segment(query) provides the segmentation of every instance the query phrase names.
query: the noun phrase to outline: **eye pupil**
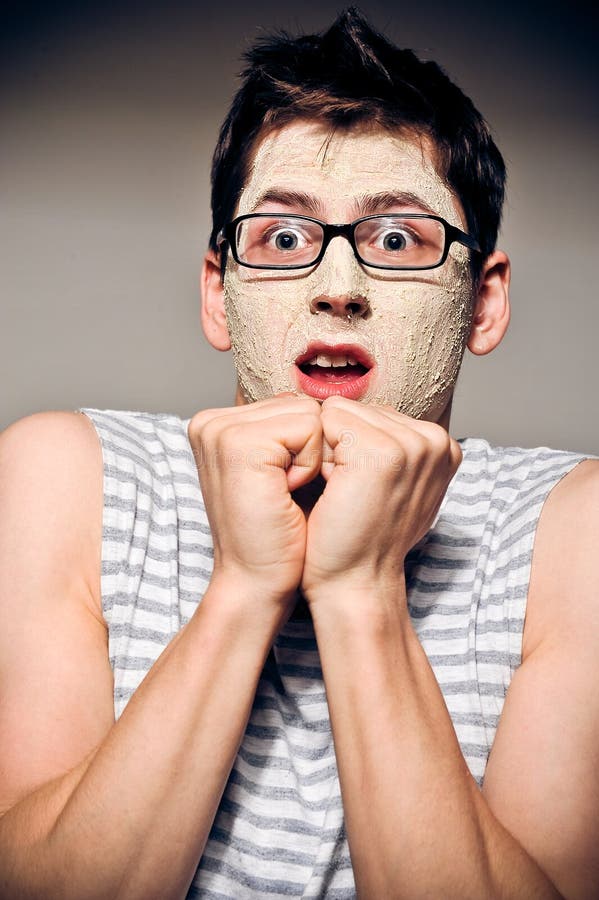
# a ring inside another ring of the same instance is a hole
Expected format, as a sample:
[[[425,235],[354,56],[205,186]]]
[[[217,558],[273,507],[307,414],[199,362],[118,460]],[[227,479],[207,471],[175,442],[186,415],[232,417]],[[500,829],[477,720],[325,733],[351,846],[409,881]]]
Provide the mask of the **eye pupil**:
[[[278,250],[292,250],[296,248],[298,242],[296,236],[289,232],[282,232],[277,235],[275,241]]]
[[[406,239],[402,234],[395,232],[396,233],[391,233],[385,236],[383,242],[384,249],[392,252],[404,249],[406,245]]]

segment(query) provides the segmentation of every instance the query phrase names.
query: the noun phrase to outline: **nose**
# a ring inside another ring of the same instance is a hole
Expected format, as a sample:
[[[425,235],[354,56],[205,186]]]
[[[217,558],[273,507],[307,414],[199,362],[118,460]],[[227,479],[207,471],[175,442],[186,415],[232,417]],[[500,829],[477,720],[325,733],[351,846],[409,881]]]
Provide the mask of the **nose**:
[[[365,284],[366,274],[355,257],[349,241],[341,235],[331,241],[318,268],[318,283],[313,297],[310,302],[310,311],[314,314],[323,313],[344,318],[352,317],[365,318],[370,314],[370,307],[366,295]]]
[[[327,313],[345,318],[349,316],[366,317],[369,312],[369,306],[367,301],[363,296],[334,295],[336,296],[328,295],[321,295],[313,299],[310,304],[310,309],[312,313]]]

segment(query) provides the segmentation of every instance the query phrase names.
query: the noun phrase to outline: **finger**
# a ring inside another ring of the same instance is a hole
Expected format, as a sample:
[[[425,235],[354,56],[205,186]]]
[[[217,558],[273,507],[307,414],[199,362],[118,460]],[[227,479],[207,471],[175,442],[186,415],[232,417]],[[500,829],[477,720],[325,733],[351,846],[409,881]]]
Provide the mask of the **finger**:
[[[301,424],[305,426],[303,430],[299,430],[298,417],[294,416],[298,430],[293,432],[294,442],[291,442],[292,438],[289,433],[285,433],[285,444],[291,455],[291,461],[287,468],[287,481],[290,492],[312,481],[320,472],[322,461],[322,424],[320,415],[306,414],[300,418],[305,419]],[[311,429],[307,428],[311,420],[312,425]]]
[[[463,458],[459,445],[448,433],[445,428],[435,423],[415,419],[398,412],[391,407],[386,406],[368,405],[338,397],[332,397],[324,401],[322,410],[324,433],[328,435],[328,415],[333,410],[338,410],[365,422],[395,437],[404,448],[413,452],[431,450],[438,456],[446,456],[454,472]],[[352,424],[347,420],[348,435],[351,432]]]
[[[320,470],[322,451],[322,427],[319,414],[311,413],[286,413],[251,422],[232,419],[221,425],[215,439],[202,451],[200,470],[214,468],[220,470],[231,467],[240,472],[250,470],[258,475],[280,469],[290,491],[314,478]]]
[[[323,440],[330,449],[323,456],[324,466],[323,477],[329,477],[336,466],[344,466],[349,468],[370,467],[384,467],[388,464],[395,468],[402,467],[406,456],[405,448],[396,435],[390,433],[389,428],[381,428],[343,409],[331,408],[322,414]]]
[[[248,422],[257,421],[279,415],[286,412],[302,413],[311,412],[320,414],[321,405],[315,399],[299,397],[293,394],[287,394],[246,405],[205,409],[196,413],[189,422],[189,433],[191,437],[198,436],[206,426],[213,423],[218,426],[237,417],[240,421]]]
[[[425,436],[432,430],[443,427],[427,421],[416,419],[400,412],[388,405],[368,404],[363,403],[338,396],[333,396],[325,400],[322,405],[323,410],[334,408],[344,409],[362,419],[383,428],[383,423],[387,421],[400,426],[408,427]]]
[[[326,482],[327,482],[335,467],[335,456],[334,449],[326,438],[323,431],[322,442],[322,454],[321,473]]]

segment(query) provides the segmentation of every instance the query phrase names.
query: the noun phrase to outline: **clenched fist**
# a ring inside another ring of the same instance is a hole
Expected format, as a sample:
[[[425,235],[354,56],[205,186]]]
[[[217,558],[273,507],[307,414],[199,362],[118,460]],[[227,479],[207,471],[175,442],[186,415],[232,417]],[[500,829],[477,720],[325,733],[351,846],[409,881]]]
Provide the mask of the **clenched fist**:
[[[257,596],[277,602],[291,601],[301,581],[306,549],[306,518],[290,493],[313,480],[319,473],[322,463],[322,429],[320,404],[315,400],[289,394],[244,406],[200,411],[191,419],[189,437],[196,459],[201,486],[214,543],[214,578],[224,578],[233,586],[255,589]]]
[[[386,586],[392,590],[402,578],[405,556],[430,528],[451,480],[461,462],[462,454],[458,443],[439,425],[410,418],[389,407],[367,405],[335,396],[324,401],[321,410],[324,452],[321,472],[327,483],[309,518],[306,553],[301,587],[310,605],[322,596],[354,589],[362,593]]]

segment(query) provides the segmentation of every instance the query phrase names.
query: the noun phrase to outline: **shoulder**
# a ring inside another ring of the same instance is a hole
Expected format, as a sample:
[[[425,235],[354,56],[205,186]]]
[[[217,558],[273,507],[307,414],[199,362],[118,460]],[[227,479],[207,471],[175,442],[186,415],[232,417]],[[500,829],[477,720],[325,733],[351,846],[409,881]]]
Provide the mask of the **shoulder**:
[[[82,413],[67,411],[52,411],[32,414],[13,423],[0,433],[0,464],[2,476],[0,483],[3,490],[9,490],[13,478],[24,478],[23,487],[31,486],[37,489],[44,485],[48,477],[73,479],[92,470],[96,472],[101,461],[99,441],[92,423]]]
[[[572,635],[577,643],[584,642],[591,636],[590,621],[595,621],[599,610],[599,570],[596,564],[596,556],[599,545],[599,459],[587,459],[580,462],[560,480],[549,494],[541,512],[535,538],[531,574],[524,651],[525,657],[541,643],[561,633],[563,640]]]
[[[8,571],[29,573],[55,570],[85,578],[94,589],[101,545],[102,505],[102,456],[99,440],[92,424],[83,414],[67,411],[35,413],[13,423],[0,434],[0,554]]]

